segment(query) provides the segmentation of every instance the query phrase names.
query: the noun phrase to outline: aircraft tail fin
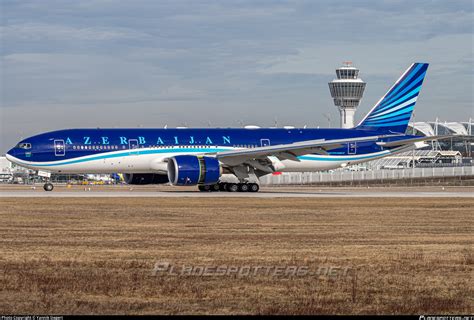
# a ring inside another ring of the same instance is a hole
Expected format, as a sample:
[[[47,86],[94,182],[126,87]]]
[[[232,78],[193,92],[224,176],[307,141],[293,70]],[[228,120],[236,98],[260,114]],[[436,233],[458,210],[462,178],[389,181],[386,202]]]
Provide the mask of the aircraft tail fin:
[[[356,129],[365,129],[383,132],[398,133],[405,133],[414,109],[415,104],[422,86],[428,67],[428,63],[413,63],[379,101],[375,105],[372,109],[359,124]]]

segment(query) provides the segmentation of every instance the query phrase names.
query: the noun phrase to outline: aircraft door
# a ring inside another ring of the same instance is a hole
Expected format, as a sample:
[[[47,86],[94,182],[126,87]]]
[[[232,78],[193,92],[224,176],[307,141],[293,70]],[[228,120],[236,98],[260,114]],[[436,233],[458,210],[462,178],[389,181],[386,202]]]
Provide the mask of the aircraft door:
[[[270,139],[261,139],[261,146],[264,147],[272,145],[270,143]]]
[[[65,145],[64,140],[60,139],[56,140],[54,140],[54,148],[55,156],[65,156]]]
[[[138,150],[134,150],[139,148],[139,144],[137,139],[129,139],[129,152],[132,153],[138,153]]]
[[[351,142],[347,144],[348,146],[348,154],[356,154],[357,150],[357,143],[355,142]]]

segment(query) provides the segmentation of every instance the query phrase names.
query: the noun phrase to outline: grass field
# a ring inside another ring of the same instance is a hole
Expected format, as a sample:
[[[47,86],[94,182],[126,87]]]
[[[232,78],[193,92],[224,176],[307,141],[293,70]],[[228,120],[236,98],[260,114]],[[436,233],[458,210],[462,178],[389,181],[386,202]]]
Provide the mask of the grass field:
[[[319,314],[363,313],[378,314],[406,313],[415,314],[435,314],[474,313],[473,271],[474,267],[474,200],[467,198],[415,198],[263,199],[205,198],[0,198],[0,314],[80,314],[101,313],[124,314],[184,313]],[[331,267],[349,270],[346,274],[293,276],[273,276],[264,274],[241,276],[235,273],[227,276],[183,276],[164,273],[152,274],[157,261],[179,266],[301,266],[311,270],[323,270]]]

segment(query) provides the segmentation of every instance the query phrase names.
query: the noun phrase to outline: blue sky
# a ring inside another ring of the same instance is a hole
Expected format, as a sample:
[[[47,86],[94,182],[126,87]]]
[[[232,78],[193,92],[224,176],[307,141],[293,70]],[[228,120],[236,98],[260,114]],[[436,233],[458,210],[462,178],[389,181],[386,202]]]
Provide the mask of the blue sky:
[[[70,0],[14,1],[2,0],[1,5],[1,103],[0,107],[1,131],[0,152],[4,152],[21,138],[43,131],[72,127],[116,127],[209,126],[238,126],[242,123],[270,126],[277,121],[278,125],[327,126],[323,113],[331,113],[334,126],[338,123],[337,109],[333,105],[327,85],[335,76],[334,70],[343,61],[350,60],[361,69],[361,76],[368,84],[356,117],[360,119],[410,64],[415,61],[431,63],[416,109],[416,120],[431,120],[465,121],[474,116],[473,97],[473,1],[158,1]]]

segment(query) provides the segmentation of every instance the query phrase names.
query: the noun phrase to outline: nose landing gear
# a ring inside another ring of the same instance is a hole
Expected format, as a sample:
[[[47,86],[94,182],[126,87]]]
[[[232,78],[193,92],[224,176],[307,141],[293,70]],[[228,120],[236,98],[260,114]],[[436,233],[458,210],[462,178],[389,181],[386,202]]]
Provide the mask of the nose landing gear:
[[[52,191],[54,189],[54,185],[51,183],[50,182],[46,182],[43,186],[43,189],[46,191]]]

